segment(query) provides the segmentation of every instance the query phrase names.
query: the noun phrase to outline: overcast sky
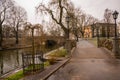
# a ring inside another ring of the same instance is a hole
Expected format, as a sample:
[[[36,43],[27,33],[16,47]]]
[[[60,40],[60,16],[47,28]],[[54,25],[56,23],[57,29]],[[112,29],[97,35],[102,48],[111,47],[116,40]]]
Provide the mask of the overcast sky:
[[[101,20],[102,18],[103,20],[104,11],[107,7],[108,8],[112,10],[116,10],[120,13],[120,0],[72,0],[72,2],[76,5],[74,6],[79,7],[86,12],[88,14],[90,14],[95,17]],[[19,5],[25,8],[28,13],[28,21],[29,21],[33,23],[37,23],[38,21],[37,16],[35,16],[35,8],[41,1],[48,2],[48,0],[15,0]],[[120,14],[119,15],[119,22],[120,20]]]

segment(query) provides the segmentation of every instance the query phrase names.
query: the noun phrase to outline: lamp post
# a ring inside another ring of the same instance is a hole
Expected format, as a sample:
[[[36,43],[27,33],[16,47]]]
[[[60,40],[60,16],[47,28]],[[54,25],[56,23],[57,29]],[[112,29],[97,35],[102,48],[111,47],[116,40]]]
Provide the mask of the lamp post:
[[[118,42],[119,40],[117,36],[117,28],[116,19],[118,18],[118,14],[120,14],[116,11],[114,11],[113,16],[115,23],[115,35],[113,41],[114,41],[113,44],[113,51],[118,58],[119,54],[119,46]]]
[[[70,46],[70,41],[69,41],[69,22],[70,22],[70,17],[68,15],[66,16],[66,23],[67,23],[67,39],[66,39],[66,44],[65,46],[67,50],[67,53],[69,54],[70,53],[71,46]],[[70,56],[68,55],[68,56]]]
[[[67,14],[66,18],[67,28],[67,39],[69,39],[69,26],[70,18]]]
[[[115,38],[117,38],[117,27],[116,20],[118,16],[119,13],[116,11],[114,11],[113,16],[113,17],[115,21]]]

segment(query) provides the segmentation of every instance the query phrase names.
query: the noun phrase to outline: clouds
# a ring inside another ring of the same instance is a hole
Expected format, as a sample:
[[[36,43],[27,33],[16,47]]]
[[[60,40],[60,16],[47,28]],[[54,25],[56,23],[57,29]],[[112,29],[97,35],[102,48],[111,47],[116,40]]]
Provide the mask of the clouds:
[[[120,5],[119,7],[120,0],[72,0],[76,7],[81,7],[86,13],[90,14],[99,19],[103,19],[104,10],[107,8],[114,10],[117,10],[120,14]]]
[[[35,7],[43,0],[15,0],[20,6],[24,7],[27,12],[28,16],[28,20],[29,22],[36,23],[35,17],[36,19],[35,12]]]
[[[90,14],[97,18],[101,20],[102,19],[103,19],[104,10],[107,8],[114,10],[117,10],[120,14],[120,5],[119,7],[120,0],[72,0],[72,1],[75,5],[76,7],[80,7],[82,10],[88,14]],[[35,13],[35,8],[39,3],[43,1],[45,3],[46,3],[50,0],[15,0],[18,4],[25,8],[28,13],[28,20],[33,23],[37,23],[36,22],[35,16],[36,18]],[[120,21],[120,17],[119,15],[119,19]]]

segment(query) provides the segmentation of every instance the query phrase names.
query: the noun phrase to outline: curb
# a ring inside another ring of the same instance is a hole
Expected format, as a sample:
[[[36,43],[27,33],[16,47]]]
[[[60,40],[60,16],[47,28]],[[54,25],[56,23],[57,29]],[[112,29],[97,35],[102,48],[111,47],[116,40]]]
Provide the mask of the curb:
[[[64,64],[62,64],[56,68],[47,75],[42,79],[39,80],[46,80],[47,79],[53,74],[57,71],[63,66],[70,60],[70,58],[68,59],[64,62],[62,63]]]

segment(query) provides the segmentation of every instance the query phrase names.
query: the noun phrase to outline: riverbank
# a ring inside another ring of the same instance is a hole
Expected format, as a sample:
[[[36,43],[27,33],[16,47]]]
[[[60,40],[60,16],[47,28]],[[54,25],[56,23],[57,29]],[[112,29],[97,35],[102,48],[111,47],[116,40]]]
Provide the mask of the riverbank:
[[[6,72],[5,74],[1,74],[1,77],[6,77],[8,76],[15,73],[16,71],[19,71],[19,69],[22,69],[22,65],[21,65],[21,67],[19,67],[15,69],[12,69],[12,70]],[[62,49],[62,47],[53,50],[44,54],[44,58],[48,59],[46,57],[47,57],[47,55],[49,55],[51,53],[59,49]],[[8,61],[10,61],[11,59],[7,61],[7,65],[6,64],[3,64],[4,65],[2,69],[4,68],[5,69],[6,66],[8,65],[9,66],[8,64]],[[7,59],[4,58],[4,61],[3,62]],[[12,59],[15,59],[15,57],[13,58]],[[11,53],[13,55],[13,53]],[[11,63],[12,65],[13,63]],[[12,49],[12,48],[11,48]],[[16,53],[15,53],[16,54]],[[6,55],[7,56],[7,55]],[[13,61],[13,60],[12,60]],[[15,60],[14,60],[15,61]],[[21,60],[20,60],[21,61]],[[10,63],[10,62],[9,63]],[[22,63],[21,63],[22,64]],[[5,67],[4,67],[5,66]],[[0,80],[1,80],[1,79]]]
[[[57,62],[56,63],[45,68],[44,71],[40,72],[42,73],[37,73],[33,75],[25,76],[24,79],[22,78],[21,80],[36,80],[36,78],[40,78],[39,79],[41,78],[44,79],[48,77],[58,70],[60,68],[66,64],[69,60],[71,56],[70,57],[58,58],[57,57]],[[52,53],[58,50],[63,49],[64,48],[62,47],[59,48],[49,52],[44,55],[44,58],[48,56],[49,55],[51,54],[49,53]],[[22,69],[14,71],[13,72],[8,74],[8,75],[3,76],[0,80],[3,78],[7,77],[8,76],[12,74],[16,74],[14,73],[17,72],[21,70]],[[71,54],[73,51],[72,49]],[[38,76],[40,77],[37,77]],[[25,79],[25,78],[26,78],[27,79]],[[4,80],[5,79],[3,79],[3,80]]]
[[[28,48],[32,47],[32,45],[25,45],[27,46],[23,45],[25,46],[16,46],[9,48],[4,48],[0,49],[0,51],[11,50],[21,49]]]
[[[22,68],[22,55],[23,53],[27,53],[31,54],[32,52],[32,46],[31,45],[27,45],[25,46],[18,46],[10,48],[8,48],[0,50],[0,76],[15,70],[16,72],[16,69],[20,67],[21,66]],[[45,54],[48,52],[53,50],[57,48],[58,47],[49,48],[45,48],[45,46],[39,46],[41,47],[35,46],[35,50],[39,52],[40,51],[41,51]]]

